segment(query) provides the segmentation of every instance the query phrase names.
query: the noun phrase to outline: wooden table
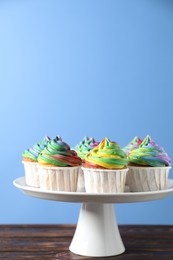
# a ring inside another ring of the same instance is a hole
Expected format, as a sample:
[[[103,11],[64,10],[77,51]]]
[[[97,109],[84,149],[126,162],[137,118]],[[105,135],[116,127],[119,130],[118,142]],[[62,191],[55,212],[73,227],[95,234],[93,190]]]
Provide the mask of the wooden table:
[[[85,259],[89,260],[96,259],[113,260],[111,259],[122,260],[146,260],[154,259],[158,260],[161,259],[166,260],[168,259],[173,260],[173,226],[143,225],[119,225],[120,233],[126,249],[125,253],[121,254],[122,255],[106,258],[100,258],[84,257],[73,254],[68,249],[72,239],[75,229],[75,225],[0,225],[0,259],[8,260],[6,259],[15,260],[27,259],[42,260],[46,259],[49,260],[57,259],[74,260]]]

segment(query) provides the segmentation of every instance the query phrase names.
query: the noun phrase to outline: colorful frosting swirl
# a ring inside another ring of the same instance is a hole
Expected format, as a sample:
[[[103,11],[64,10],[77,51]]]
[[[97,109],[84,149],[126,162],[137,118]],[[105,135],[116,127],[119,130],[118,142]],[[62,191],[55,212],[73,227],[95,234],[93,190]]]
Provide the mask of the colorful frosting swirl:
[[[142,140],[137,136],[135,136],[132,141],[123,148],[122,149],[126,154],[130,153],[128,152],[135,149],[139,147],[139,146],[142,142]]]
[[[112,142],[107,138],[106,138],[102,140],[98,146],[97,146],[86,155],[85,159],[85,163],[84,167],[95,168],[117,169],[119,169],[126,168],[127,164],[127,157],[125,153],[116,142]]]
[[[98,145],[99,145],[99,142],[95,141],[95,139],[94,138],[84,137],[76,147],[75,149],[79,157],[84,160],[85,157],[88,152],[89,152]]]
[[[39,155],[44,149],[47,145],[50,140],[51,139],[47,136],[45,136],[45,138],[36,144],[31,148],[26,150],[22,153],[23,159],[23,161],[26,161],[37,162],[38,157]]]
[[[156,167],[170,166],[171,164],[171,160],[168,156],[167,154],[162,147],[160,147],[153,141],[149,135],[148,134],[140,145],[139,148],[133,150],[129,152],[128,157],[128,161],[131,163],[135,165],[147,166]]]
[[[81,165],[82,161],[77,155],[77,153],[73,150],[71,150],[69,145],[67,143],[63,142],[61,138],[60,137],[56,137],[50,141],[49,142],[47,146],[41,153],[38,158],[38,163],[47,166],[70,167],[77,166]]]

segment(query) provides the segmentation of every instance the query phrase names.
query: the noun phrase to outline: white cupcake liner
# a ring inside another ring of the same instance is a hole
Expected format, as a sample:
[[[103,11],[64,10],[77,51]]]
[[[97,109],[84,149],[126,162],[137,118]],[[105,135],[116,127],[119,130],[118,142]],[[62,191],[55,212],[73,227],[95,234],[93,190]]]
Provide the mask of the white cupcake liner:
[[[120,193],[124,192],[125,188],[125,184],[126,176],[128,169],[110,170],[108,169],[98,169],[86,168],[82,167],[82,169],[84,173],[85,186],[86,192],[91,193]]]
[[[135,192],[155,191],[167,189],[168,184],[168,180],[169,170],[172,168],[170,167],[143,167],[133,166],[129,166],[129,173],[128,171],[126,182],[129,187],[130,191]]]
[[[25,176],[25,180],[27,185],[30,186],[34,187],[38,187],[40,186],[39,181],[39,175],[37,165],[39,164],[36,162],[37,163],[33,162],[28,162],[22,161],[23,165],[24,163]]]
[[[77,191],[78,175],[81,167],[80,166],[74,167],[54,167],[38,165],[39,176],[40,184],[40,188],[44,190],[48,190],[61,191],[75,192]]]
[[[84,174],[82,169],[80,167],[78,178],[77,188],[77,192],[85,192],[85,187]]]

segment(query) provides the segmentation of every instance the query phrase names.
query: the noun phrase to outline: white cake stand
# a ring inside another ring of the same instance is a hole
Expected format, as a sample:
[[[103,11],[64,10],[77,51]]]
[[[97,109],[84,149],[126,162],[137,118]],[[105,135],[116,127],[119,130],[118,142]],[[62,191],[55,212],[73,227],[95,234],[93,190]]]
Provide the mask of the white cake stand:
[[[166,190],[157,191],[149,192],[129,192],[113,194],[111,193],[101,193],[97,194],[93,193],[77,192],[64,192],[48,191],[44,191],[40,189],[27,186],[25,182],[25,176],[17,179],[13,181],[14,186],[21,190],[26,194],[34,197],[49,200],[53,200],[57,201],[82,203],[81,206],[79,217],[75,233],[69,248],[71,252],[80,255],[84,256],[97,257],[105,257],[118,255],[124,252],[125,250],[119,231],[116,219],[116,217],[113,203],[122,203],[143,202],[147,201],[158,200],[166,197],[173,193],[173,180],[169,180],[168,187]]]

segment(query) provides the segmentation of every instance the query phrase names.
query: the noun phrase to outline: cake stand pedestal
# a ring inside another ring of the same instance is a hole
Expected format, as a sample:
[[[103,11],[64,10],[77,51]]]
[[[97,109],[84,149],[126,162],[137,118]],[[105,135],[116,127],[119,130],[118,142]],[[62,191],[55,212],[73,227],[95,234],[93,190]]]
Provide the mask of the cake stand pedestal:
[[[74,236],[70,246],[70,251],[76,254],[87,256],[99,257],[108,256],[118,255],[124,252],[125,250],[119,231],[117,224],[114,207],[114,205],[112,204],[88,203],[83,203],[81,206],[78,222]]]
[[[105,257],[118,255],[124,252],[125,248],[122,241],[117,224],[114,206],[115,203],[123,203],[140,202],[156,200],[164,198],[173,193],[173,180],[169,180],[168,187],[166,190],[157,191],[149,192],[138,192],[110,193],[96,193],[74,192],[64,192],[48,191],[44,191],[40,189],[27,186],[25,182],[25,178],[23,177],[16,179],[13,183],[18,189],[22,190],[26,194],[38,198],[58,201],[82,203],[81,205],[79,217],[75,233],[69,248],[71,252],[80,255],[84,256],[97,257]]]

